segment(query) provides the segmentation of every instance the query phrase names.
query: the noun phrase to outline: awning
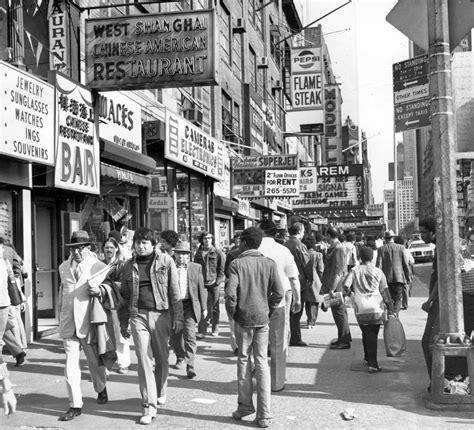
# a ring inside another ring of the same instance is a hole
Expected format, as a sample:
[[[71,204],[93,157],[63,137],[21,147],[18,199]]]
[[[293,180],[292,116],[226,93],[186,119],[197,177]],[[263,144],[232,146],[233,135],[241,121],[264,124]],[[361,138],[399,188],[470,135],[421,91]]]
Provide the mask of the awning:
[[[233,214],[239,211],[239,203],[225,197],[217,196],[216,194],[215,199],[215,210],[219,211],[228,212]]]
[[[147,176],[134,172],[117,167],[101,162],[100,164],[101,176],[105,176],[110,177],[116,179],[121,182],[125,182],[140,186],[151,188],[151,179]]]
[[[123,167],[126,167],[146,173],[152,173],[156,168],[156,163],[154,159],[141,153],[124,148],[118,145],[103,139],[100,139],[100,147],[101,151],[100,155],[101,159],[104,159],[118,163]]]

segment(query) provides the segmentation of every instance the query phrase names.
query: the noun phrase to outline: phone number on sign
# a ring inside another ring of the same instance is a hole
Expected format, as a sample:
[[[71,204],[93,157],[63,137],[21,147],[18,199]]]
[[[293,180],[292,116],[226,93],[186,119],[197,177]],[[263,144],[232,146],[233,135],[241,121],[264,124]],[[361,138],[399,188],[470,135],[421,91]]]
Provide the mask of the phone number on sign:
[[[265,195],[290,195],[295,196],[299,195],[299,190],[295,187],[267,187],[265,190]]]

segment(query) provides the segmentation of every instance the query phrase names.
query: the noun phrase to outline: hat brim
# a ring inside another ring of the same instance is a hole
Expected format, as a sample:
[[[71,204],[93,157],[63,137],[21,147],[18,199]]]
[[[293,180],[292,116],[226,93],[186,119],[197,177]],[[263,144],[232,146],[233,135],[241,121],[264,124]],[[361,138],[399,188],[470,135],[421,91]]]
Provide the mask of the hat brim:
[[[75,247],[91,245],[95,242],[79,242],[75,243],[65,244],[66,247]]]

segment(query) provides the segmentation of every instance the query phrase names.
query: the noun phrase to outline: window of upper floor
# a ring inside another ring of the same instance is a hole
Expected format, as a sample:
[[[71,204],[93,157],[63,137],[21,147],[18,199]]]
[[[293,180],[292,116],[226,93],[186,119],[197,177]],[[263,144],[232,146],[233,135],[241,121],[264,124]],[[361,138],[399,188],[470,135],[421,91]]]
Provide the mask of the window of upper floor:
[[[231,58],[232,48],[231,44],[232,38],[232,33],[231,16],[229,11],[225,5],[221,1],[218,13],[219,42],[220,48],[220,58],[224,61],[231,67]]]

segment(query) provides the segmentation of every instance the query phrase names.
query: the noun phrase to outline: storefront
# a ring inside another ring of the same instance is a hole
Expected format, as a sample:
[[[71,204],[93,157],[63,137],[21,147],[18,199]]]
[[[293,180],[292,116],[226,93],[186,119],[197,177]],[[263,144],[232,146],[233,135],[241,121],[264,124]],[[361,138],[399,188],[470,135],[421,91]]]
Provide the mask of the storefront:
[[[152,184],[148,198],[150,213],[150,227],[158,232],[169,229],[177,231],[181,240],[190,241],[193,253],[197,250],[201,233],[214,230],[214,206],[213,193],[214,181],[224,179],[224,165],[227,152],[225,146],[185,119],[166,110],[166,134],[164,142],[157,141],[154,145],[148,145],[148,153],[156,160],[157,168],[152,177]]]

